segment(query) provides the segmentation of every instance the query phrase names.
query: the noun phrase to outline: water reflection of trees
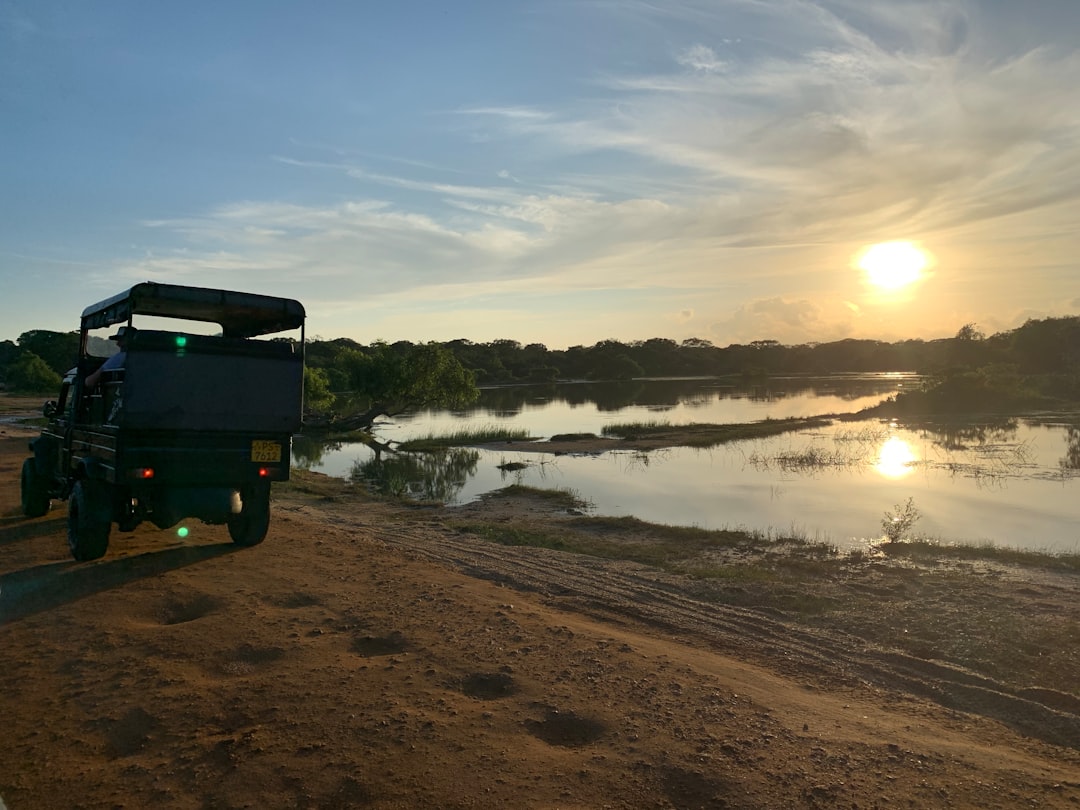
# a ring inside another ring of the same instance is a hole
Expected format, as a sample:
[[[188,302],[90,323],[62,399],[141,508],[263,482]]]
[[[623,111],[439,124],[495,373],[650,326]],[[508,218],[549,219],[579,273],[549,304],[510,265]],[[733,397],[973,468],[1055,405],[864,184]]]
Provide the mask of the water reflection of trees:
[[[687,379],[683,380],[644,380],[613,382],[512,386],[483,389],[476,408],[497,414],[517,415],[527,405],[545,402],[565,404],[573,407],[594,404],[599,411],[614,411],[633,406],[659,411],[680,407],[705,406],[719,399],[747,399],[757,402],[775,402],[798,396],[827,396],[853,401],[864,397],[893,392],[896,386],[895,380],[880,377],[856,379],[808,379],[777,378],[764,381]]]
[[[946,452],[947,456],[936,464],[952,474],[974,479],[979,486],[994,486],[1014,477],[1024,475],[1032,468],[1034,455],[1030,441],[1017,441],[1019,424],[1016,418],[1006,418],[994,422],[979,424],[946,424],[923,427],[922,435]],[[953,458],[952,453],[960,454]]]
[[[329,452],[334,452],[341,449],[343,443],[339,441],[330,441],[320,438],[298,435],[293,438],[292,447],[292,466],[297,469],[308,470],[322,465],[324,455]]]
[[[418,453],[397,452],[388,454],[381,453],[367,460],[354,461],[349,479],[357,483],[366,483],[382,494],[448,503],[454,500],[476,470],[480,455],[478,451],[466,448],[450,448],[442,451]]]
[[[1080,471],[1080,427],[1074,426],[1068,426],[1066,429],[1066,450],[1065,454],[1059,462],[1062,470],[1067,472]]]
[[[1019,428],[1017,420],[1010,418],[996,422],[983,424],[964,424],[930,425],[922,426],[923,435],[930,439],[934,444],[948,451],[962,451],[1004,444],[1014,441]]]

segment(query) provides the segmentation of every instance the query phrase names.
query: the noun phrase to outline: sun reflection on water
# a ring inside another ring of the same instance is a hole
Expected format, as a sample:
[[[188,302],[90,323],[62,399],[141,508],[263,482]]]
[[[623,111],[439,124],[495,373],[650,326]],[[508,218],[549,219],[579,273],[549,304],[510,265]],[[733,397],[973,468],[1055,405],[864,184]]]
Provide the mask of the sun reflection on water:
[[[920,460],[910,445],[901,438],[895,436],[886,440],[879,450],[877,463],[873,466],[875,470],[885,477],[892,479],[902,478],[910,474],[914,469],[914,465]]]

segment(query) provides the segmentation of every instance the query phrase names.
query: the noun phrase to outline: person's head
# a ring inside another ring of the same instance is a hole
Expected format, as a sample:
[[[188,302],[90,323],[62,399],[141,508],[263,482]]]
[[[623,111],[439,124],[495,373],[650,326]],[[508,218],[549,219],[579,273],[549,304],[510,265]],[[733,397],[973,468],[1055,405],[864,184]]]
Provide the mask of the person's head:
[[[134,327],[128,326],[120,326],[115,334],[111,335],[109,339],[116,342],[122,350],[125,350],[130,339],[137,331]]]

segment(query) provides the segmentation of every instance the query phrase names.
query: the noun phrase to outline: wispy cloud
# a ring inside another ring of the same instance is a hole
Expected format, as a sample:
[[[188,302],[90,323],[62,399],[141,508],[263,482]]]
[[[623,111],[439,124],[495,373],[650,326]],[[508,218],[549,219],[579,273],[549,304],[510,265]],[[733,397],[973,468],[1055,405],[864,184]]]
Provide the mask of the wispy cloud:
[[[410,295],[416,303],[482,288],[489,295],[555,286],[576,292],[659,288],[671,297],[665,318],[714,324],[710,337],[822,339],[855,335],[872,319],[850,289],[816,279],[845,265],[856,245],[894,238],[1028,240],[1049,236],[1063,241],[1080,216],[1080,52],[1055,46],[1005,52],[988,44],[986,6],[968,3],[732,0],[686,2],[592,4],[604,14],[635,15],[664,30],[664,53],[608,66],[582,79],[578,97],[469,105],[437,117],[460,148],[483,141],[498,157],[467,170],[449,161],[387,156],[365,159],[360,150],[324,149],[326,161],[279,154],[276,163],[349,180],[343,203],[307,204],[256,200],[222,205],[202,216],[147,223],[182,240],[182,250],[131,261],[131,274],[242,273],[258,267],[264,278],[333,278],[342,297]],[[711,289],[744,303],[701,305],[702,293]],[[782,252],[797,246],[806,258],[794,262]]]
[[[954,7],[933,3],[905,4],[901,12],[889,4],[839,4],[864,24],[860,29],[817,3],[783,5],[788,28],[799,28],[809,47],[721,60],[704,44],[677,52],[676,62],[694,71],[609,78],[607,104],[539,111],[486,109],[486,118],[504,117],[504,137],[542,137],[569,153],[603,151],[629,154],[654,164],[638,163],[634,170],[661,178],[671,166],[713,180],[719,198],[738,188],[742,226],[751,226],[761,240],[842,239],[858,233],[931,232],[1035,210],[1080,198],[1080,63],[1076,54],[1039,49],[985,61],[967,40],[971,25]],[[779,6],[755,6],[772,16]],[[684,192],[678,180],[666,193]]]
[[[726,63],[717,57],[716,53],[710,48],[704,45],[696,44],[677,55],[676,60],[679,64],[697,71],[708,73],[720,72],[726,67]]]

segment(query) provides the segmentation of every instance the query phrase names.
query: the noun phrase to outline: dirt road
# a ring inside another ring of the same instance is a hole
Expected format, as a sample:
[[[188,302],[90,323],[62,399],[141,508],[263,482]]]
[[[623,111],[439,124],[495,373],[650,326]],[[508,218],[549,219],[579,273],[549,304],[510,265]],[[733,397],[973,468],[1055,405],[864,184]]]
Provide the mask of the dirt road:
[[[450,530],[443,510],[409,508],[327,488],[278,492],[269,537],[255,549],[235,549],[224,528],[193,524],[186,539],[145,526],[130,534],[115,532],[108,556],[94,563],[74,564],[66,554],[64,503],[39,520],[24,520],[18,510],[18,474],[28,434],[0,425],[0,796],[8,808],[524,808],[1079,807],[1080,794],[1080,691],[1009,683],[879,647],[849,634],[805,627],[766,612],[695,600],[679,580],[638,566],[539,549],[496,546]]]

